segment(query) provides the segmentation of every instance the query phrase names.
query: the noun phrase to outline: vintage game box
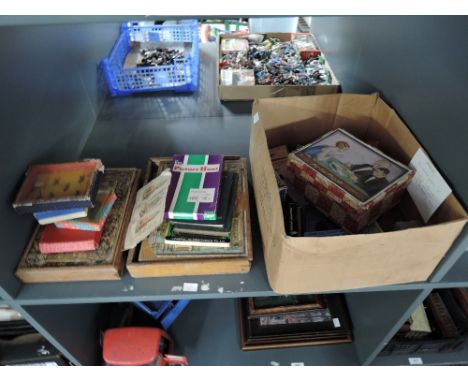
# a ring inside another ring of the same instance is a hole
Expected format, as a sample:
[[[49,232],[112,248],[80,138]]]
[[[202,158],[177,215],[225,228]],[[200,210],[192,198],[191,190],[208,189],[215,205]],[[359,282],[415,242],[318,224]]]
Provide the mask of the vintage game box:
[[[382,152],[358,139],[343,129],[337,129],[324,135],[317,140],[291,153],[288,158],[288,168],[281,173],[300,190],[310,202],[338,225],[350,232],[357,233],[374,221],[382,214],[397,204],[414,175],[415,171],[391,158]]]
[[[104,166],[100,160],[84,160],[86,161],[51,164],[44,164],[32,165],[28,170],[22,185],[14,202],[13,207],[17,213],[22,214],[45,211],[93,207],[98,187],[100,177],[104,171]]]
[[[206,220],[216,220],[220,186],[223,167],[223,156],[210,154],[204,155],[191,155],[174,155],[173,162],[171,170],[172,176],[167,195],[165,213],[164,218],[169,219]]]

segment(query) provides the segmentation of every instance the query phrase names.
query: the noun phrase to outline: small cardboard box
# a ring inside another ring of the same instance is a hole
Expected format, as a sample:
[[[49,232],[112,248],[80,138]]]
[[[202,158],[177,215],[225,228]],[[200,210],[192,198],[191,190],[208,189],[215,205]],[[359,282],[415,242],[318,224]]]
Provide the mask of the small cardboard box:
[[[398,204],[407,186],[413,177],[415,172],[411,169],[394,160],[380,151],[361,141],[344,130],[338,129],[326,134],[314,142],[299,149],[289,155],[287,170],[281,171],[296,188],[301,191],[310,202],[338,225],[351,233],[357,233],[373,222],[385,212]]]
[[[274,291],[281,294],[287,294],[334,291],[425,281],[445,255],[467,222],[467,214],[454,195],[450,194],[431,217],[426,226],[398,231],[369,234],[314,238],[308,237],[290,237],[286,235],[280,198],[268,149],[282,145],[293,147],[299,144],[304,145],[337,128],[342,128],[366,142],[379,142],[379,149],[406,166],[421,148],[420,144],[391,108],[376,95],[337,94],[307,97],[275,98],[256,100],[253,106],[253,120],[250,142],[250,162],[268,279]],[[405,193],[400,204],[402,213],[410,219],[421,218],[408,192]]]
[[[277,97],[303,96],[308,95],[331,94],[336,93],[340,90],[340,85],[322,52],[322,55],[325,59],[324,67],[329,71],[332,81],[328,84],[322,84],[302,86],[300,85],[282,85],[284,86],[268,85],[238,86],[229,86],[221,85],[220,78],[219,62],[222,55],[221,50],[221,44],[223,39],[247,38],[245,33],[236,33],[232,34],[226,34],[218,36],[217,47],[218,51],[217,58],[217,69],[216,80],[219,99],[223,101],[246,100],[253,100],[258,98]],[[290,41],[294,33],[266,33],[266,37],[273,37],[278,38],[282,41]]]

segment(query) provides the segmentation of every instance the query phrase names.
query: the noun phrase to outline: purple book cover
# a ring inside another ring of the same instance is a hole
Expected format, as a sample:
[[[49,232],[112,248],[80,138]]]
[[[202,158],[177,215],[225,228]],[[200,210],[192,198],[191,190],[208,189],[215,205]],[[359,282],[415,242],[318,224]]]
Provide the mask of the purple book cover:
[[[221,155],[205,154],[207,155],[184,155],[178,154],[173,156],[173,161],[171,169],[172,176],[166,200],[165,219],[206,220],[216,220],[224,157]]]

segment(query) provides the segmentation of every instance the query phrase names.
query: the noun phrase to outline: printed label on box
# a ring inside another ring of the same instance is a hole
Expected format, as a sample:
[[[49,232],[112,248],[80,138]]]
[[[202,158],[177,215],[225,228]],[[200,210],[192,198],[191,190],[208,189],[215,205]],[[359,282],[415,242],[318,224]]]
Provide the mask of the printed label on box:
[[[190,189],[187,201],[189,202],[204,203],[210,203],[214,202],[215,188],[205,188],[197,189],[193,188],[191,189]]]
[[[422,358],[418,357],[411,357],[413,358],[408,358],[409,364],[412,365],[423,365],[423,361]]]
[[[183,291],[188,292],[197,292],[198,290],[198,283],[184,283],[183,286]]]
[[[409,166],[417,171],[408,187],[408,191],[416,205],[423,219],[426,224],[432,215],[449,195],[452,191],[441,175],[424,152],[420,148],[412,158]]]
[[[253,123],[256,124],[259,120],[259,115],[257,111],[253,117]]]
[[[221,79],[221,85],[226,86],[231,86],[233,81],[233,73],[231,69],[223,69],[220,71]]]
[[[335,328],[340,328],[341,326],[341,324],[339,318],[333,318],[333,324]]]

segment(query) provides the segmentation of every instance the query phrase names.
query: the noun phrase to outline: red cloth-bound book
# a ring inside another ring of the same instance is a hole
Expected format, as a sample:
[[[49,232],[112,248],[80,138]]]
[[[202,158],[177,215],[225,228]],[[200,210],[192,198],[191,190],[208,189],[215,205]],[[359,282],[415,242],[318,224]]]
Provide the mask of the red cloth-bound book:
[[[64,229],[56,228],[53,224],[45,225],[39,244],[39,251],[44,254],[54,253],[77,252],[96,250],[99,244],[103,230],[99,231],[88,231]]]

